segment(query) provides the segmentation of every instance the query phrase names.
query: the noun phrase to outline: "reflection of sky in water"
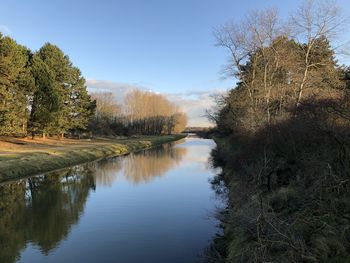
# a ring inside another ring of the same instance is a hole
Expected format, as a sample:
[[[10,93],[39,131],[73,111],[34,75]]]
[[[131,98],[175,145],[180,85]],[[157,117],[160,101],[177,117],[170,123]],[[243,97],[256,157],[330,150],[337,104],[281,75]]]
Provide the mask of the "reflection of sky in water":
[[[12,238],[20,236],[22,241],[17,240],[18,245],[13,247],[13,255],[20,253],[21,257],[19,262],[177,262],[195,262],[198,255],[217,231],[215,219],[207,217],[213,212],[218,201],[214,197],[207,179],[213,175],[213,171],[206,168],[210,151],[216,145],[210,140],[194,139],[189,138],[184,143],[160,147],[122,157],[110,158],[80,166],[53,176],[48,176],[32,180],[28,196],[27,205],[21,206],[9,211],[22,218],[19,222],[14,222]],[[0,237],[4,230],[0,226]]]
[[[186,147],[187,151],[187,153],[186,158],[182,162],[194,164],[197,163],[204,163],[206,168],[206,166],[208,162],[209,155],[212,148],[215,147],[215,143],[211,140],[207,140],[195,138],[189,138],[184,144],[176,146],[179,147]]]

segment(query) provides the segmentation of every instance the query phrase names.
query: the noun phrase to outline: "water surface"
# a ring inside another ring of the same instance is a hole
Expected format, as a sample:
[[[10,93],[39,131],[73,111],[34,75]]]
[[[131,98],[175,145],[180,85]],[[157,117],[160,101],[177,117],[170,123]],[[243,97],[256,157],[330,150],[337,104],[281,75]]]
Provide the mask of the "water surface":
[[[208,181],[215,173],[208,167],[208,158],[214,145],[214,141],[195,138],[189,138],[179,143],[167,144],[156,148],[120,157],[109,158],[59,171],[0,185],[0,262],[125,262],[129,263],[152,262],[196,262],[199,256],[217,231],[217,222],[212,215],[218,203]]]

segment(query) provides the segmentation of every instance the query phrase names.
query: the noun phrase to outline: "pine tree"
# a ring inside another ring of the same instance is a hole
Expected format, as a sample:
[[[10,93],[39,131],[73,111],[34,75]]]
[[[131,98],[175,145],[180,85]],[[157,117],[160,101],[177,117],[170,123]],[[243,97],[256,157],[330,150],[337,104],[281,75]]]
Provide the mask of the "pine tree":
[[[51,71],[54,83],[55,90],[60,98],[59,101],[60,102],[59,109],[55,114],[53,120],[48,128],[48,132],[54,134],[60,134],[63,136],[68,130],[83,129],[86,127],[89,120],[93,114],[94,107],[88,94],[84,78],[82,77],[79,69],[73,66],[68,56],[65,55],[57,46],[47,43],[39,50],[38,55]]]
[[[45,137],[46,133],[50,132],[51,128],[53,125],[58,114],[60,109],[61,101],[61,97],[56,86],[53,75],[49,68],[41,59],[38,55],[35,55],[32,62],[32,66],[31,71],[35,81],[35,85],[36,89],[33,96],[33,101],[31,106],[30,123],[29,127],[33,137],[35,134],[40,133]]]
[[[85,79],[81,75],[81,73],[79,69],[75,67],[70,67],[70,82],[68,87],[69,93],[69,102],[67,106],[69,118],[69,122],[67,128],[67,129],[72,130],[83,130],[87,127],[89,120],[93,117],[96,106],[96,103],[92,101],[90,96],[87,91],[86,83]]]
[[[27,106],[33,87],[33,80],[32,80],[29,68],[29,62],[30,52],[23,46],[18,45],[14,40],[9,37],[3,37],[0,33],[0,134],[7,135],[26,135],[26,130],[28,115],[28,110]]]

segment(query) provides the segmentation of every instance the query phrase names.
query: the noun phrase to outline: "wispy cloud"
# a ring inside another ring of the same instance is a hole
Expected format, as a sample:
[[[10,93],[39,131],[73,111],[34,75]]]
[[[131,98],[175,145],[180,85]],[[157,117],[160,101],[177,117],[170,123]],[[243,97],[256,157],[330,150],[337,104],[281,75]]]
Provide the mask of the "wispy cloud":
[[[4,25],[0,25],[0,32],[4,34],[11,34],[12,32],[8,26]]]
[[[165,96],[171,101],[180,107],[182,111],[186,112],[188,116],[189,120],[188,126],[204,126],[204,127],[212,125],[205,116],[206,110],[211,108],[215,106],[215,97],[225,94],[226,90],[217,88],[219,89],[214,89],[202,91],[189,91],[185,92],[173,93],[164,93]],[[144,86],[138,84],[118,83],[109,81],[101,80],[87,80],[88,91],[91,93],[96,92],[111,92],[118,102],[122,103],[127,93],[131,91],[139,89],[144,90],[152,91],[152,90]]]

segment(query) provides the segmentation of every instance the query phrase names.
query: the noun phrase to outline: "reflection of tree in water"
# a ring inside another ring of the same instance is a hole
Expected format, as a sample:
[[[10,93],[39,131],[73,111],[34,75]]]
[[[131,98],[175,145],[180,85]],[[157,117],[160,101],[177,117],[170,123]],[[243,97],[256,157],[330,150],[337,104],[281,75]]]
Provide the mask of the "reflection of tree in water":
[[[166,171],[176,165],[186,153],[187,149],[186,148],[174,147],[174,143],[172,144],[168,144],[136,153],[121,157],[115,157],[104,159],[100,161],[87,164],[88,169],[92,171],[97,186],[101,185],[104,186],[111,186],[118,176],[122,176],[121,170],[123,172],[126,178],[134,183],[149,182],[152,177],[163,175]]]
[[[0,262],[14,262],[16,257],[25,244],[24,239],[24,229],[23,225],[25,221],[23,212],[25,208],[25,182],[18,182],[20,183],[15,183],[4,186],[0,186]]]
[[[48,254],[50,250],[56,247],[60,241],[68,235],[72,224],[76,224],[83,211],[86,200],[90,189],[94,189],[95,185],[93,177],[89,170],[82,167],[77,167],[61,172],[52,173],[49,175],[39,176],[16,182],[0,185],[0,262],[14,262],[19,255],[20,251],[25,248],[27,242],[30,242],[40,247],[43,253]]]
[[[97,162],[92,162],[87,164],[88,169],[91,170],[94,175],[95,181],[97,186],[111,186],[113,183],[117,178],[118,173],[121,169],[121,158],[126,158],[124,157],[111,157],[113,158],[109,158],[103,159]]]
[[[186,149],[169,145],[165,145],[156,148],[119,158],[112,158],[75,167],[61,171],[0,185],[0,262],[15,262],[19,255],[29,242],[39,247],[44,254],[49,254],[51,250],[58,246],[59,242],[68,236],[72,225],[77,223],[82,212],[90,190],[95,190],[96,185],[111,185],[122,167],[126,177],[134,183],[147,182],[153,177],[160,176],[180,161],[186,153]]]
[[[177,165],[186,154],[188,149],[180,147],[173,147],[173,144],[167,144],[156,148],[132,154],[123,159],[123,169],[126,178],[136,184],[143,182],[149,182],[153,178],[157,176],[161,176],[168,170]]]

